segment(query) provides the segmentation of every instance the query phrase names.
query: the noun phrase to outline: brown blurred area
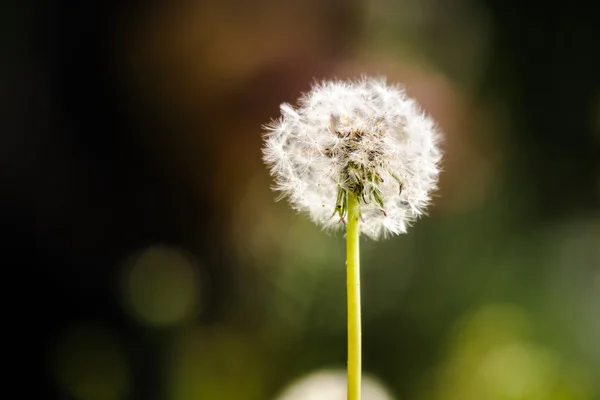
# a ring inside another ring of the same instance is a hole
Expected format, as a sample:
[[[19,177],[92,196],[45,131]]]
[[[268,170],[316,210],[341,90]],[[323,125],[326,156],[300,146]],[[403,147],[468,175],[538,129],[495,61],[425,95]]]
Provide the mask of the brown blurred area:
[[[403,236],[380,242],[363,241],[363,285],[365,400],[407,399],[594,400],[600,396],[600,129],[600,61],[596,49],[600,34],[592,9],[576,2],[555,5],[485,0],[342,0],[275,1],[209,0],[174,2],[26,2],[6,8],[6,61],[0,70],[3,91],[1,200],[6,253],[8,308],[6,347],[15,352],[10,387],[22,397],[83,400],[158,399],[289,400],[342,398],[346,347],[343,237],[322,232],[275,198],[267,170],[261,161],[262,125],[278,117],[281,102],[293,103],[315,80],[380,75],[402,85],[436,120],[445,135],[443,172],[430,214]]]

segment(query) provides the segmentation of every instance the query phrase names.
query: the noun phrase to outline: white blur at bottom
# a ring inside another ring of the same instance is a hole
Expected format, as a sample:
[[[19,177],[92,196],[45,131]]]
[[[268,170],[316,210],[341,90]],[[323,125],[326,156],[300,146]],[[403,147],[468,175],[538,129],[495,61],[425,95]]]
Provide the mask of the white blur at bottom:
[[[346,371],[340,370],[323,370],[311,373],[291,383],[275,400],[347,400],[347,382]],[[395,400],[380,382],[374,378],[367,375],[363,375],[362,384],[362,399],[365,400]]]

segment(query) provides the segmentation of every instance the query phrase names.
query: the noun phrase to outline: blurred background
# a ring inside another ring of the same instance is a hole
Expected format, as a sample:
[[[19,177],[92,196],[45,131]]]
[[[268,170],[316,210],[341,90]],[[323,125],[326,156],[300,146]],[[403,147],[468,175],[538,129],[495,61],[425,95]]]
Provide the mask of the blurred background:
[[[275,198],[266,167],[261,163],[262,125],[279,116],[279,103],[295,101],[317,79],[381,75],[404,86],[438,122],[445,133],[443,175],[430,213],[405,235],[381,242],[362,241],[365,400],[600,400],[600,62],[598,17],[584,2],[522,2],[514,0],[234,0],[127,2],[90,0],[85,2],[23,2],[4,8],[3,17],[0,205],[2,213],[4,304],[5,391],[15,390],[20,398],[88,400],[155,400],[228,399],[253,400],[344,399],[345,334],[344,236],[327,234]]]

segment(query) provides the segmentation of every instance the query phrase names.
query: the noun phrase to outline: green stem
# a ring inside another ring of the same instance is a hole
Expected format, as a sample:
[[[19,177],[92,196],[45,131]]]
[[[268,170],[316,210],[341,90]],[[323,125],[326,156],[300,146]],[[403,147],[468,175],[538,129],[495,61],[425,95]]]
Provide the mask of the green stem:
[[[360,206],[358,197],[350,191],[348,194],[348,217],[346,234],[347,248],[347,259],[346,263],[347,275],[347,304],[348,326],[348,383],[347,400],[360,400],[361,396],[361,311],[360,288],[360,271],[359,240]]]

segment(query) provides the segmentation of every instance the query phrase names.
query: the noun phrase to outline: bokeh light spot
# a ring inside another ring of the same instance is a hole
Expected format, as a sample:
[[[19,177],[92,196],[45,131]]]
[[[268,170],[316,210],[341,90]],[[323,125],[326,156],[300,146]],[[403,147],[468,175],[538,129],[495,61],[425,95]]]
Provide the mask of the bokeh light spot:
[[[132,257],[125,269],[124,279],[125,299],[131,313],[138,319],[147,324],[155,326],[168,326],[191,320],[198,314],[200,306],[200,278],[196,263],[190,256],[176,249],[167,247],[157,246],[148,249]]]
[[[508,304],[488,304],[463,318],[459,323],[450,343],[449,353],[435,374],[436,378],[431,381],[423,382],[423,395],[418,398],[437,400],[478,400],[482,399],[505,400],[524,400],[528,399],[551,400],[567,399],[590,400],[590,392],[586,386],[585,378],[576,372],[578,368],[566,363],[558,351],[530,340],[533,322],[531,316],[519,307]]]
[[[130,371],[122,351],[117,335],[109,330],[100,327],[80,326],[71,329],[63,334],[57,342],[53,353],[52,368],[59,385],[73,398],[79,400],[115,400],[124,398],[128,393],[130,382]]]
[[[224,328],[213,328],[191,327],[183,330],[173,340],[168,364],[169,388],[169,400],[221,399],[261,400],[265,398],[264,391],[264,369],[255,345],[245,337]]]
[[[485,380],[492,386],[495,393],[503,393],[506,398],[527,398],[544,397],[555,381],[557,376],[558,360],[553,352],[540,346],[522,342],[498,348],[492,351],[482,360],[481,369]]]
[[[345,400],[347,397],[347,384],[346,371],[334,369],[322,370],[313,372],[291,383],[275,400]],[[363,375],[362,388],[362,397],[366,400],[393,400],[393,398],[386,388],[374,377],[367,375]]]

